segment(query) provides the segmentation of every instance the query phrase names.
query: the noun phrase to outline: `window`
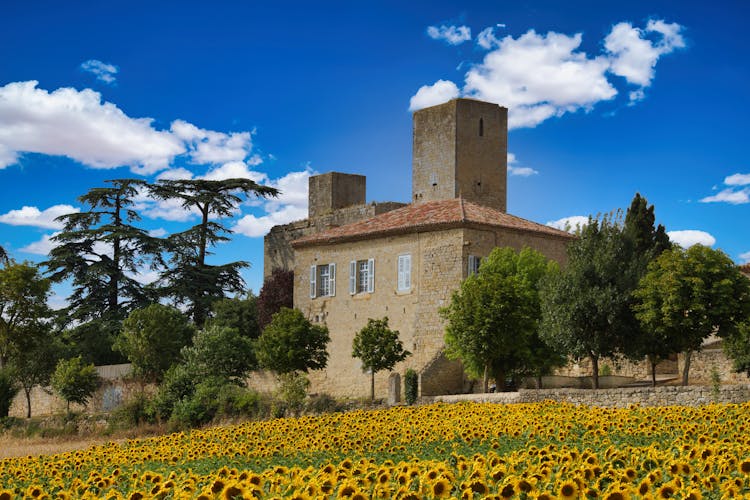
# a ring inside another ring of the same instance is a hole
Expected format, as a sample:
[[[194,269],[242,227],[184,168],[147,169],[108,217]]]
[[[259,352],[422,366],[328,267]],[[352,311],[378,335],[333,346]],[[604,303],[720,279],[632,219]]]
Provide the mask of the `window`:
[[[483,118],[480,118],[479,123],[479,136],[482,137],[484,132]]]
[[[476,256],[472,255],[469,255],[468,260],[468,276],[478,273],[481,262],[481,257]]]
[[[349,282],[350,294],[365,293],[363,292],[372,293],[374,290],[374,259],[367,259],[369,260],[350,261],[350,278]]]
[[[398,256],[398,265],[397,269],[398,283],[398,291],[408,291],[411,287],[411,255],[409,254]]]
[[[311,266],[310,271],[310,298],[330,296],[335,296],[335,285],[336,265],[332,263],[323,265]]]

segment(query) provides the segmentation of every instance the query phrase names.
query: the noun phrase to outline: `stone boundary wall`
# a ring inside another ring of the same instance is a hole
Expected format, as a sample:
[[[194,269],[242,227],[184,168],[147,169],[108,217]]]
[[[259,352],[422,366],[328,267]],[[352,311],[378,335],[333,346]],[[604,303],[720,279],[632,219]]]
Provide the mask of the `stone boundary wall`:
[[[517,392],[474,394],[450,395],[421,398],[422,403],[441,402],[451,403],[464,401],[500,403],[504,404],[541,402],[550,400],[590,406],[623,408],[633,404],[644,406],[698,406],[713,403],[742,403],[750,400],[750,384],[744,384],[720,386],[716,392],[711,386],[677,386],[625,388],[592,390],[588,389],[561,389],[521,390]]]

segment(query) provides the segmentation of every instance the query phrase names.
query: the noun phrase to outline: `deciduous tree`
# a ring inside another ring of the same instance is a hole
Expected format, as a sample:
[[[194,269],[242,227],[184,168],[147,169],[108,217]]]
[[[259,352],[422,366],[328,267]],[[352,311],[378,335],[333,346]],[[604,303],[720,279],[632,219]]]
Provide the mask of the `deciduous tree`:
[[[325,368],[328,358],[326,347],[330,339],[328,329],[324,326],[312,325],[298,309],[283,308],[273,316],[271,323],[266,327],[256,343],[256,352],[260,366],[280,374],[289,373],[295,371],[307,372],[313,370]]]
[[[293,270],[286,270],[278,268],[274,268],[271,273],[264,281],[258,297],[258,322],[261,330],[270,322],[273,315],[283,307],[293,308],[293,297],[294,275]]]
[[[376,373],[383,370],[391,370],[395,364],[407,358],[411,353],[403,349],[403,345],[399,338],[399,332],[390,329],[388,325],[388,317],[381,319],[368,319],[367,325],[360,330],[354,337],[352,345],[352,356],[361,360],[363,371],[369,371],[371,375],[371,400],[374,401],[374,381]]]
[[[190,343],[194,329],[188,322],[187,317],[175,308],[157,303],[130,313],[123,323],[122,331],[115,344],[115,348],[124,354],[131,362],[133,374],[144,381],[160,381],[165,371],[173,364],[180,361],[180,350]]]
[[[622,228],[613,218],[605,216],[600,220],[589,218],[589,223],[581,228],[576,239],[567,246],[568,260],[566,267],[559,273],[545,280],[541,295],[542,339],[560,352],[565,353],[576,359],[589,358],[592,364],[594,389],[599,387],[599,360],[603,357],[616,357],[621,353],[621,347],[632,332],[632,316],[628,289],[631,278],[626,272],[628,255],[623,246]]]
[[[739,338],[742,333],[740,327],[750,316],[750,282],[741,273],[729,257],[721,251],[700,245],[695,245],[686,250],[675,248],[664,252],[651,264],[635,293],[637,301],[635,308],[636,315],[645,330],[653,332],[653,336],[672,348],[672,352],[685,351],[685,362],[683,372],[683,386],[688,384],[691,353],[700,349],[704,339],[714,334],[731,339]]]
[[[489,375],[494,376],[498,389],[504,390],[506,376],[514,372],[532,369],[535,361],[534,353],[540,346],[536,344],[540,306],[539,302],[538,285],[541,278],[556,269],[557,265],[535,250],[524,248],[519,253],[509,247],[494,249],[481,265],[478,273],[467,278],[453,295],[449,306],[439,312],[447,322],[445,338],[447,356],[452,359],[460,359],[468,373],[475,377],[483,377],[483,390],[487,391]]]
[[[54,372],[51,377],[50,383],[55,392],[66,401],[68,414],[70,411],[70,403],[85,405],[100,385],[101,379],[96,370],[93,364],[85,364],[80,356],[72,358],[60,360],[57,365]]]

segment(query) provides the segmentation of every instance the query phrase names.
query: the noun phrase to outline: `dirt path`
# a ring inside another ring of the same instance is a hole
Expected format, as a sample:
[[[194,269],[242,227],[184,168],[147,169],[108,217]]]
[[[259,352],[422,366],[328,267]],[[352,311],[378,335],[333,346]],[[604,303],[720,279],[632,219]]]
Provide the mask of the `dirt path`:
[[[54,454],[83,449],[96,445],[104,444],[113,441],[123,441],[123,439],[115,439],[103,437],[95,437],[64,439],[24,438],[16,438],[8,436],[0,436],[0,458],[19,457],[30,455],[50,454]]]

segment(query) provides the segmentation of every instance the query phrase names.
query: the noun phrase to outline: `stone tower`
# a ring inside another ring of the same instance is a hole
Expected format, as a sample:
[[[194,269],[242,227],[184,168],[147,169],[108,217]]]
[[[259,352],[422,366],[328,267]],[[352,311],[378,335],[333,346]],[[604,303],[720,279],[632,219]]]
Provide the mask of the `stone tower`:
[[[412,202],[417,203],[460,197],[505,212],[507,205],[507,109],[496,104],[463,98],[452,100],[446,103],[416,111],[413,116]]]

